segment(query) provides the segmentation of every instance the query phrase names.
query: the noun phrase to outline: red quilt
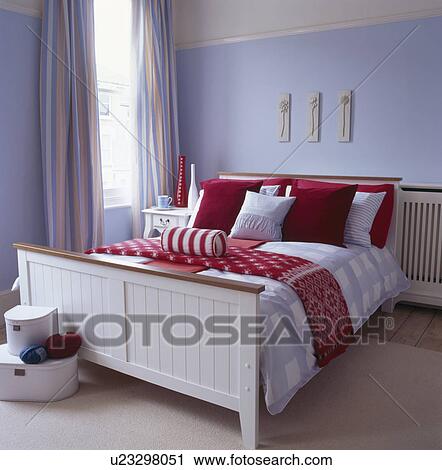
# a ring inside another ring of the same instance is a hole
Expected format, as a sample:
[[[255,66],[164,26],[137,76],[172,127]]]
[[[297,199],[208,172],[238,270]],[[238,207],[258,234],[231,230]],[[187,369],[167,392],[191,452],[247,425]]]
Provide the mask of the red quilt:
[[[159,239],[135,239],[127,241],[100,247],[86,251],[87,254],[96,253],[103,253],[133,256],[140,256],[169,261],[177,263],[208,267],[230,272],[267,277],[283,282],[293,288],[303,303],[312,334],[315,353],[320,367],[324,366],[333,359],[345,351],[351,341],[353,330],[346,302],[339,285],[332,274],[327,270],[316,264],[302,258],[258,250],[254,250],[231,246],[226,256],[222,257],[207,257],[178,254],[161,250]]]

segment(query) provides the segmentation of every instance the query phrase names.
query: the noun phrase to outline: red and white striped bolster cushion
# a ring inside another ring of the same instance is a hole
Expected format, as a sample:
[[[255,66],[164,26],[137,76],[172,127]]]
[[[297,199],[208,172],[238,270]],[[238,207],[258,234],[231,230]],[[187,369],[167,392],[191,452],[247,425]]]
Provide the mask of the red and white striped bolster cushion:
[[[211,257],[220,257],[225,255],[227,248],[227,236],[225,232],[220,230],[213,230],[193,228],[173,227],[163,231],[161,237],[161,246],[164,251],[179,253],[190,255],[197,255]]]

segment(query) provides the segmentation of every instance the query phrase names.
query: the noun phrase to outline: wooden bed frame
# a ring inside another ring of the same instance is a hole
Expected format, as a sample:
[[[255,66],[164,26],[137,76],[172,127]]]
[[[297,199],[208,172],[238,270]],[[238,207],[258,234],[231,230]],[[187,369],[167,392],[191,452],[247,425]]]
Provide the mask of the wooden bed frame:
[[[58,308],[61,325],[67,325],[72,319],[72,313],[90,315],[91,321],[83,323],[83,327],[97,332],[106,339],[99,346],[88,340],[92,331],[82,331],[84,340],[80,353],[81,358],[187,395],[239,412],[244,447],[253,449],[258,446],[259,374],[259,346],[235,343],[215,347],[204,340],[198,344],[175,345],[164,340],[159,324],[152,324],[150,345],[143,344],[143,324],[131,322],[128,317],[132,314],[163,314],[172,320],[178,315],[195,314],[202,322],[213,313],[232,316],[238,329],[242,328],[237,316],[259,316],[259,295],[265,288],[261,285],[215,278],[196,274],[185,274],[157,269],[147,266],[130,266],[114,261],[104,261],[86,255],[32,245],[17,243],[21,303],[27,305],[53,306]],[[376,184],[393,183],[397,189],[401,178],[354,177],[306,175],[274,175],[250,173],[220,173],[220,178],[237,178],[263,179],[269,176],[315,179],[321,181]],[[395,211],[388,241],[389,248],[396,253],[397,228]],[[178,330],[187,327],[177,324],[176,335],[189,336],[191,332]],[[394,306],[394,299],[384,305],[384,310],[391,311]],[[111,340],[117,337],[124,338],[120,343]],[[118,326],[111,318],[121,320]]]

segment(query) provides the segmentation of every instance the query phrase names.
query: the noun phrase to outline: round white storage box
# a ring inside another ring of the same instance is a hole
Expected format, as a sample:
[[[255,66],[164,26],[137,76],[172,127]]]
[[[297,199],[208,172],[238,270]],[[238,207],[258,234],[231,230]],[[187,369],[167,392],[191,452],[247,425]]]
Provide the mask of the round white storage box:
[[[31,365],[25,364],[16,356],[9,354],[6,345],[0,345],[0,400],[5,401],[26,401],[41,402],[58,401],[69,397],[76,393],[79,387],[78,376],[78,360],[77,355],[64,359],[56,360],[48,360],[40,364]]]
[[[58,333],[58,317],[56,308],[48,307],[38,307],[34,306],[18,305],[5,313],[4,315],[6,326],[6,334],[9,353],[17,356],[26,348],[33,345],[44,345],[48,337],[54,334]]]

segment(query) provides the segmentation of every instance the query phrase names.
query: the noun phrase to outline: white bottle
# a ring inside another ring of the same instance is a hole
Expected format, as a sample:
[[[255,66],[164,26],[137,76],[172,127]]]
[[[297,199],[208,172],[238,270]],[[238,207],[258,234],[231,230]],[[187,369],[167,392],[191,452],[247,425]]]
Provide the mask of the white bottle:
[[[195,164],[191,164],[191,177],[190,186],[188,194],[188,209],[193,210],[194,210],[195,207],[197,203],[198,197],[198,190],[196,185],[195,174]]]

